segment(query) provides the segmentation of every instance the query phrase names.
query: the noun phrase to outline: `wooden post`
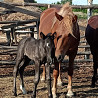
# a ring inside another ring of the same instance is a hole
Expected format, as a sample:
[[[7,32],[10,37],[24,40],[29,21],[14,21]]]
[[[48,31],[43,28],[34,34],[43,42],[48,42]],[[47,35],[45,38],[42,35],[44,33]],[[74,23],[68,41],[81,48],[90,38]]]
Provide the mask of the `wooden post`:
[[[15,44],[17,44],[17,37],[16,36],[14,27],[12,28],[11,29],[11,38],[12,36],[11,44],[13,44],[13,40],[15,40]]]
[[[30,28],[30,31],[32,31],[31,36],[33,39],[34,37],[34,28]]]
[[[10,46],[11,46],[11,39],[10,32],[12,31],[7,30],[9,31],[5,31],[6,33],[7,41],[7,45]]]
[[[39,23],[40,25],[39,19],[37,22],[36,20],[36,24],[37,34],[37,39],[39,39]]]
[[[92,9],[88,8],[87,11],[87,19],[89,19],[92,15]],[[88,5],[92,5],[93,0],[88,0]]]
[[[50,8],[50,6],[52,5],[48,4],[48,8]]]

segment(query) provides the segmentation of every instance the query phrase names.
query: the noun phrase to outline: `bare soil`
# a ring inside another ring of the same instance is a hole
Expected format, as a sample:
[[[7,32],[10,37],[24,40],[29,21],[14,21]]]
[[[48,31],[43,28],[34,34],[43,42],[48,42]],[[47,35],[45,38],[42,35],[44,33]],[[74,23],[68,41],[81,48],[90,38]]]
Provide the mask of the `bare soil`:
[[[75,94],[75,98],[98,98],[98,83],[97,81],[96,86],[97,87],[93,88],[90,87],[91,83],[91,79],[93,71],[92,63],[83,63],[79,64],[75,64],[74,67],[73,84],[73,91]],[[4,65],[0,66],[0,98],[14,98],[12,91],[13,87],[13,73],[12,75],[13,69],[13,65]],[[24,79],[25,87],[28,93],[25,95],[24,96],[19,88],[20,83],[19,79],[19,75],[17,78],[17,94],[18,94],[17,98],[30,98],[31,94],[33,90],[34,85],[33,81],[34,77],[34,67],[35,66],[31,65],[27,67],[26,68],[24,74]],[[67,75],[67,69],[68,65],[66,64],[62,64],[61,69],[62,78],[63,84],[62,86],[58,86],[57,89],[57,94],[58,98],[66,98],[67,88],[67,82],[68,84]],[[47,84],[46,82],[42,82],[40,81],[37,88],[37,98],[41,98],[40,97],[44,98],[48,98]],[[52,72],[51,75],[52,77]]]

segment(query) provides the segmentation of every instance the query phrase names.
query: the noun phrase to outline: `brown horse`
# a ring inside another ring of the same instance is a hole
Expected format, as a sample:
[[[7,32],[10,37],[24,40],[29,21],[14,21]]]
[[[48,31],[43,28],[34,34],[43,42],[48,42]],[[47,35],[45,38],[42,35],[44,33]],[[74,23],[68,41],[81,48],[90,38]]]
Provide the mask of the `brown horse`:
[[[80,37],[79,27],[77,21],[77,16],[72,12],[72,8],[70,7],[69,3],[66,3],[61,9],[57,8],[50,8],[42,12],[40,19],[40,22],[39,33],[42,32],[46,35],[50,32],[54,33],[55,32],[57,33],[57,37],[54,41],[55,45],[55,54],[57,61],[56,63],[55,61],[55,67],[53,72],[53,76],[54,78],[52,91],[53,97],[54,98],[56,97],[57,80],[57,78],[59,78],[58,82],[60,82],[61,81],[60,76],[60,62],[64,59],[65,55],[69,55],[69,60],[68,77],[68,85],[67,87],[68,91],[67,95],[70,96],[74,95],[73,94],[72,89],[72,82],[73,68],[73,64],[75,57],[77,53]],[[43,76],[45,80],[45,66],[43,69]]]
[[[93,64],[94,62],[93,66],[94,72],[93,70],[92,84],[92,85],[90,86],[95,87],[95,84],[97,80],[97,75],[98,61],[98,15],[94,16],[93,16],[88,20],[88,24],[85,32],[85,36],[88,43],[90,45],[90,49],[93,56]]]

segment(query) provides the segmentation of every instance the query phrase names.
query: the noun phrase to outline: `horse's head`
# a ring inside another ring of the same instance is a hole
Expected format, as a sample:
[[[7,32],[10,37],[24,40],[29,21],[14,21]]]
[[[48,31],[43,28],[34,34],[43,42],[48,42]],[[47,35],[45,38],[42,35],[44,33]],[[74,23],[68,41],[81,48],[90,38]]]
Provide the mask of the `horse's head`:
[[[67,4],[65,5],[61,8],[59,12],[55,12],[55,15],[57,19],[56,20],[58,24],[58,27],[56,29],[57,35],[58,35],[56,48],[55,55],[58,61],[63,60],[64,57],[67,51],[68,51],[74,40],[74,39],[78,39],[75,37],[75,33],[74,33],[76,29],[77,17],[77,16],[73,14],[71,7]]]
[[[46,37],[41,31],[40,36],[45,42],[44,46],[45,46],[46,57],[47,61],[48,64],[52,64],[54,60],[55,56],[55,49],[54,40],[56,36],[56,32],[52,34],[52,33],[47,34]]]

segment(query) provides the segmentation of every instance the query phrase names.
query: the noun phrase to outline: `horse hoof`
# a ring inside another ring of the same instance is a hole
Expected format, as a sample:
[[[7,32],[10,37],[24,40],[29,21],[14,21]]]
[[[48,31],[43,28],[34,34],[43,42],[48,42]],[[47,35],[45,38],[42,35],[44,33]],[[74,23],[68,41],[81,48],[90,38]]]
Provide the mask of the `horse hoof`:
[[[27,90],[26,92],[25,88],[20,85],[20,89],[22,90],[23,94],[27,94]]]
[[[17,96],[17,93],[14,93],[13,96]]]
[[[48,98],[53,98],[52,94],[51,96],[48,96]]]
[[[41,82],[45,82],[45,78],[41,78]]]
[[[69,92],[65,95],[70,98],[70,97],[74,97],[74,93],[73,92]]]
[[[17,96],[17,93],[13,91],[12,90],[13,96]]]
[[[52,98],[57,98],[56,94],[53,94]]]
[[[58,86],[62,86],[63,83],[62,82],[58,82],[57,84]]]
[[[94,88],[95,86],[95,84],[91,84],[91,88]]]

